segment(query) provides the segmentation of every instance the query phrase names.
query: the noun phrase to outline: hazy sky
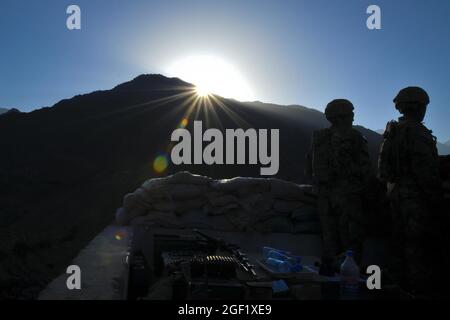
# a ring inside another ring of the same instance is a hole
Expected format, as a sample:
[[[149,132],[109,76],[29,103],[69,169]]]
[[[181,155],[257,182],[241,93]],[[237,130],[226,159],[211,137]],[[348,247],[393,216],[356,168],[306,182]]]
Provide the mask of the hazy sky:
[[[391,100],[400,88],[410,85],[423,86],[431,95],[431,102],[425,122],[443,142],[450,138],[450,0],[421,1],[406,0],[386,1],[345,0],[313,1],[269,1],[257,0],[189,1],[114,1],[92,0],[50,1],[0,0],[0,107],[17,107],[24,111],[51,105],[64,98],[101,89],[108,89],[143,73],[167,73],[173,63],[189,55],[210,55],[219,57],[234,67],[245,79],[257,100],[282,104],[299,104],[322,110],[331,99],[344,97],[352,100],[356,107],[356,123],[374,129],[384,128],[386,121],[398,117]],[[82,30],[70,31],[66,28],[66,7],[71,4],[80,5],[82,12]],[[381,6],[382,30],[368,30],[366,26],[366,9],[371,3]]]

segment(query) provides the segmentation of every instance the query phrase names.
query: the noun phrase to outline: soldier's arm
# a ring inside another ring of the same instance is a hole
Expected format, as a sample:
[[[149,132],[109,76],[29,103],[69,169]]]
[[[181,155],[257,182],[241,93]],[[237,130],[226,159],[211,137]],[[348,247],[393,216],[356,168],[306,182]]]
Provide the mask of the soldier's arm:
[[[393,160],[395,150],[393,150],[393,139],[396,133],[396,127],[398,123],[395,121],[391,121],[387,123],[385,131],[383,134],[383,140],[380,147],[380,151],[378,157],[378,179],[383,182],[393,182],[389,180],[392,178],[393,173],[392,169],[397,167],[397,162]]]
[[[312,144],[313,142],[312,151],[312,170],[314,183],[320,185],[324,186],[328,183],[329,177],[328,159],[330,150],[328,150],[327,145],[324,141],[326,138],[326,131],[320,130],[322,131],[316,131],[313,133]]]
[[[363,175],[368,177],[366,178],[372,178],[374,175],[372,164],[370,157],[368,146],[368,142],[366,138],[363,136],[361,136],[360,158],[360,163]]]
[[[418,132],[413,132],[408,135],[410,138],[409,144],[411,152],[410,151],[411,163],[411,170],[414,176],[415,181],[417,182],[424,194],[430,197],[436,197],[440,191],[440,179],[439,164],[436,147],[435,143],[431,135],[420,131]]]

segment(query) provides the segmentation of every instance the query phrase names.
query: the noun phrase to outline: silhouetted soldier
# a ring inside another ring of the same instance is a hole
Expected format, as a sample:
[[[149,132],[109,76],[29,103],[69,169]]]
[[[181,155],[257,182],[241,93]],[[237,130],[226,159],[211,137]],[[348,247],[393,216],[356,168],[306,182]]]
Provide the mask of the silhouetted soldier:
[[[432,273],[436,271],[436,260],[440,253],[438,248],[440,244],[436,241],[438,232],[436,226],[439,222],[439,208],[441,193],[441,187],[438,152],[436,146],[436,140],[431,131],[422,124],[429,101],[429,96],[424,90],[418,87],[408,87],[401,90],[394,99],[395,107],[403,116],[397,121],[392,121],[387,124],[379,158],[379,178],[387,183],[388,196],[391,203],[392,213],[394,256],[397,260],[392,271],[393,275],[408,290],[419,295],[436,291],[438,283],[433,281]]]
[[[359,263],[365,234],[364,217],[362,207],[362,194],[366,181],[373,176],[368,150],[367,141],[352,125],[354,117],[352,102],[344,99],[338,99],[330,102],[326,107],[325,114],[327,118],[332,124],[330,128],[314,131],[312,139],[312,149],[309,155],[314,186],[318,194],[318,207],[322,227],[323,249],[322,264],[338,266],[337,256],[350,248],[354,250],[356,259]]]

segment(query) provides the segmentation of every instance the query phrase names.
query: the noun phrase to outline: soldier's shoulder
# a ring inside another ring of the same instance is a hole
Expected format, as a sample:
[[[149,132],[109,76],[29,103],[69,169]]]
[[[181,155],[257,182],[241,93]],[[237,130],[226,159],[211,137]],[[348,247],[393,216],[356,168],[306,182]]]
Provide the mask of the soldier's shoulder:
[[[419,122],[415,121],[403,121],[405,122],[400,122],[398,126],[400,130],[405,130],[409,135],[428,136],[432,136],[432,131],[428,129],[425,125]]]
[[[401,126],[399,122],[395,120],[389,120],[391,121],[387,122],[384,133],[383,135],[386,136],[384,137],[388,136],[393,133]]]
[[[429,129],[424,125],[422,123],[418,123],[414,128],[413,130],[410,130],[410,133],[414,135],[418,138],[428,140],[426,141],[432,142],[436,140],[435,136],[433,134],[432,130]]]
[[[331,130],[328,128],[324,128],[326,129],[315,130],[313,133],[313,138],[312,140],[314,145],[319,146],[319,145],[328,144],[330,140],[331,134]]]
[[[329,128],[324,128],[322,129],[316,130],[313,132],[313,136],[316,138],[321,138],[329,136],[331,133],[331,129]]]
[[[362,142],[367,143],[368,140],[367,139],[365,135],[358,130],[354,128],[352,128],[351,132],[354,137],[358,140]]]

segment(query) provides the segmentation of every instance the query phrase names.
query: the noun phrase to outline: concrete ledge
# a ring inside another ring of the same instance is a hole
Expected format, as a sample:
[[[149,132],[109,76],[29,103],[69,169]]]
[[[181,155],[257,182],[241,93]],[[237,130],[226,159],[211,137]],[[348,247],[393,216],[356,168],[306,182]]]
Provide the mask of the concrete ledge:
[[[89,243],[87,247],[83,249],[71,264],[79,266],[81,270],[81,290],[69,290],[66,284],[67,278],[71,275],[64,273],[51,282],[39,295],[38,300],[112,300],[125,299],[128,279],[128,267],[126,263],[126,257],[129,251],[131,235],[131,228],[127,227],[108,226]]]

